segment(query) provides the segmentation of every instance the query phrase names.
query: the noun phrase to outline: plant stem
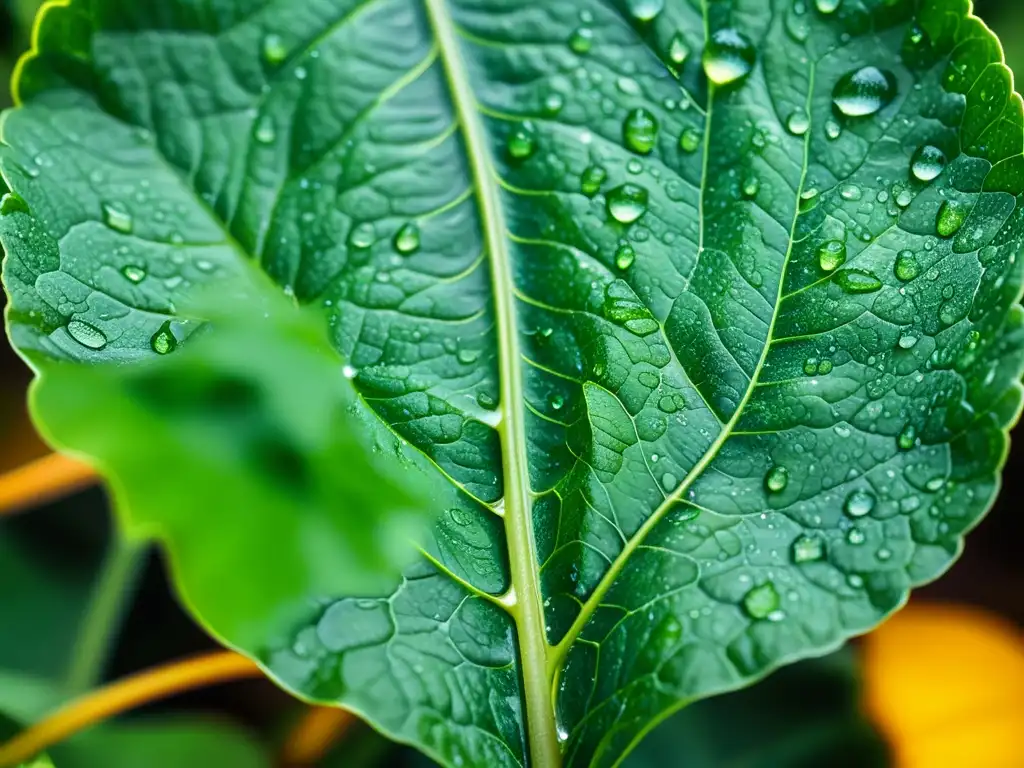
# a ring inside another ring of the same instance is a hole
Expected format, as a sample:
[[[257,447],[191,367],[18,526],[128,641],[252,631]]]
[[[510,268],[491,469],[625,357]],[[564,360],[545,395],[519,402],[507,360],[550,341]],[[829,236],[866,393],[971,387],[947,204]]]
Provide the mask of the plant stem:
[[[58,453],[54,453],[15,469],[0,476],[0,515],[16,512],[31,506],[55,500],[97,483],[97,476],[91,467]]]
[[[218,683],[250,678],[262,677],[262,671],[255,663],[233,652],[219,651],[148,670],[92,692],[58,710],[41,722],[0,746],[0,768],[15,766],[82,730],[128,710],[174,694]]]
[[[313,707],[306,711],[303,716],[291,731],[281,751],[280,761],[283,766],[295,767],[316,765],[329,751],[333,745],[349,731],[356,721],[355,717],[349,712],[343,709],[332,707]]]
[[[147,548],[146,543],[117,537],[111,545],[102,570],[96,582],[88,608],[81,623],[76,645],[68,670],[66,687],[73,694],[79,694],[92,688],[100,681],[114,637],[118,634],[144,561]]]

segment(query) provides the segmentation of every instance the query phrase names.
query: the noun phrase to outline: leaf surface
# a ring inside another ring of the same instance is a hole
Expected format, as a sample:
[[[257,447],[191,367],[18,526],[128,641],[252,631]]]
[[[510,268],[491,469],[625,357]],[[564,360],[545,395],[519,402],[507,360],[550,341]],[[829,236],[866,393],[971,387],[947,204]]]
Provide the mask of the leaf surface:
[[[77,0],[49,9],[17,85],[24,105],[3,120],[0,170],[28,209],[3,218],[12,338],[46,377],[71,364],[149,357],[188,285],[229,285],[252,263],[319,319],[359,393],[358,419],[371,415],[448,481],[434,534],[394,590],[373,599],[330,592],[260,592],[269,579],[290,580],[293,562],[241,558],[231,581],[250,591],[229,617],[195,561],[179,556],[175,570],[199,616],[224,639],[261,659],[280,682],[301,696],[354,708],[381,730],[450,765],[615,765],[656,722],[687,702],[746,685],[781,664],[826,651],[875,625],[903,602],[909,589],[942,573],[991,502],[1021,399],[1020,197],[1024,184],[1022,111],[996,41],[961,0],[572,0],[153,0]],[[216,548],[215,510],[196,497],[176,511],[184,534]],[[39,396],[38,418],[64,445],[65,420]],[[299,614],[286,634],[259,633],[267,616]],[[109,426],[109,402],[78,422]],[[123,424],[109,432],[111,442],[131,439]]]

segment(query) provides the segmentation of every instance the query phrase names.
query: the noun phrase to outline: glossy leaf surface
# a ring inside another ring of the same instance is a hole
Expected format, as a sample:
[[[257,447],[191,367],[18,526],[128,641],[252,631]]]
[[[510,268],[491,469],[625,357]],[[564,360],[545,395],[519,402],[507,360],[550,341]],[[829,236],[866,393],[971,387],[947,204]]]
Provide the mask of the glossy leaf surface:
[[[77,363],[156,356],[159,333],[188,285],[231,282],[248,260],[319,317],[360,395],[359,416],[373,414],[450,481],[435,535],[395,589],[375,600],[314,592],[283,606],[258,599],[226,621],[189,557],[175,563],[197,612],[220,636],[262,659],[276,678],[302,696],[355,708],[383,731],[451,765],[614,765],[655,722],[686,702],[746,685],[780,664],[823,652],[874,626],[905,599],[909,587],[940,575],[991,502],[1021,397],[1020,195],[1024,187],[1022,111],[996,41],[960,0],[692,0],[160,0],[76,0],[48,11],[18,85],[25,106],[5,117],[0,168],[29,211],[4,218],[13,339],[44,372]],[[243,616],[305,612],[289,633],[248,641]],[[255,595],[273,572],[250,565],[232,576]],[[214,513],[194,498],[194,536]],[[44,406],[37,415],[61,441],[61,421]],[[107,428],[108,406],[91,416]]]

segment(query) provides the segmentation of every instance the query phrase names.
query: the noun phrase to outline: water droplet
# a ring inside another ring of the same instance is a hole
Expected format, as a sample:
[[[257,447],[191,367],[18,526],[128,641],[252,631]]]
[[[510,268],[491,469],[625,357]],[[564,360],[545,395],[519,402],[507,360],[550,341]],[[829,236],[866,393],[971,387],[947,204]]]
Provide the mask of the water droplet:
[[[675,475],[671,473],[664,473],[661,478],[661,482],[664,490],[668,492],[674,491],[678,485],[678,481]]]
[[[828,15],[834,13],[839,7],[841,3],[841,0],[815,0],[815,7],[820,13]]]
[[[70,321],[66,327],[67,331],[71,337],[81,345],[94,350],[99,350],[105,347],[107,343],[107,339],[104,333],[98,328],[90,324],[80,320],[75,319]]]
[[[524,121],[517,126],[509,135],[507,142],[507,146],[508,154],[513,158],[519,160],[525,159],[531,156],[536,150],[536,129],[534,125],[531,121]]]
[[[342,372],[345,379],[351,380],[355,378],[358,374],[358,370],[350,364],[343,365]]]
[[[825,125],[825,132],[828,139],[833,141],[839,138],[842,132],[842,129],[839,123],[834,120],[828,119]]]
[[[655,145],[659,128],[658,121],[650,111],[641,107],[630,111],[623,124],[623,139],[627,148],[639,154],[646,155],[652,151]]]
[[[893,74],[873,66],[866,66],[843,75],[838,81],[833,91],[833,103],[842,114],[848,117],[865,117],[875,114],[890,103],[896,95],[896,80]]]
[[[581,177],[581,192],[588,197],[593,197],[599,192],[602,185],[607,178],[607,171],[601,165],[590,165],[583,173]]]
[[[178,341],[171,328],[171,321],[166,321],[155,334],[151,337],[151,347],[156,354],[164,355],[174,351],[178,344]]]
[[[122,268],[121,272],[124,277],[131,282],[137,284],[146,278],[147,274],[146,270],[143,267],[135,265],[127,265]]]
[[[871,513],[875,506],[876,502],[876,497],[870,491],[863,489],[858,489],[851,492],[847,497],[844,503],[844,512],[849,516],[855,518],[866,516]]]
[[[806,112],[802,109],[798,109],[791,113],[787,121],[786,127],[789,132],[796,136],[803,136],[808,130],[810,126],[810,119]]]
[[[636,256],[635,249],[628,243],[623,242],[619,245],[615,254],[615,263],[618,269],[623,270],[627,270],[634,263]]]
[[[627,0],[627,6],[630,13],[637,21],[647,22],[652,20],[663,11],[665,0]]]
[[[757,176],[751,175],[744,180],[741,191],[744,198],[751,199],[755,198],[760,189],[760,181]]]
[[[553,394],[549,399],[549,403],[552,409],[556,410],[560,410],[564,405],[564,399],[562,395],[558,394]]]
[[[102,206],[104,222],[108,227],[118,232],[128,234],[132,232],[134,224],[132,215],[118,205],[109,203]]]
[[[688,127],[681,133],[679,144],[681,150],[688,154],[695,152],[700,147],[702,140],[702,135],[696,128]]]
[[[273,119],[269,115],[265,115],[257,121],[254,131],[254,136],[259,143],[267,145],[273,143],[276,139],[276,130]]]
[[[603,314],[609,320],[639,336],[646,336],[658,330],[660,326],[648,309],[639,299],[627,283],[621,280],[616,280],[606,286],[603,307]]]
[[[376,240],[376,232],[374,224],[369,222],[365,222],[356,226],[351,232],[349,238],[349,245],[354,248],[359,249],[364,249],[368,248],[374,244]]]
[[[673,37],[669,45],[668,53],[670,61],[677,66],[682,66],[690,55],[690,49],[681,33],[677,33]]]
[[[552,92],[545,97],[544,104],[544,108],[547,113],[553,115],[561,111],[564,105],[564,98],[559,92]]]
[[[834,367],[832,361],[827,359],[821,361],[818,366],[818,375],[822,376],[827,375],[831,373]]]
[[[847,256],[847,247],[842,241],[836,240],[831,240],[822,244],[818,250],[819,267],[826,272],[832,272],[846,262]]]
[[[930,145],[924,145],[917,150],[912,159],[911,170],[915,178],[922,182],[931,182],[941,174],[947,162],[947,158],[940,148]]]
[[[496,408],[498,401],[496,397],[488,392],[482,391],[477,394],[476,399],[481,408],[488,410],[492,410]]]
[[[824,543],[820,538],[808,536],[802,536],[793,543],[792,550],[792,557],[794,562],[799,564],[802,563],[819,561],[823,559],[824,555]]]
[[[420,248],[420,231],[417,225],[412,222],[408,222],[399,229],[394,238],[394,246],[397,251],[405,256],[413,253]]]
[[[950,237],[957,233],[962,227],[967,218],[969,211],[968,207],[964,202],[950,200],[946,200],[941,205],[937,216],[936,225],[937,234],[941,237],[946,238]]]
[[[569,41],[570,49],[574,52],[581,55],[588,53],[592,49],[594,35],[592,29],[585,26],[577,28],[571,35]]]
[[[909,350],[916,346],[920,337],[913,333],[906,333],[899,338],[898,343],[900,348]]]
[[[647,211],[648,193],[646,189],[634,184],[626,183],[608,192],[606,203],[608,212],[617,221],[624,224],[629,224],[635,222]]]
[[[743,599],[743,606],[750,617],[758,620],[768,618],[780,608],[780,597],[773,583],[769,581],[753,588],[747,592]]]
[[[752,70],[756,60],[756,52],[751,40],[737,30],[730,28],[725,28],[717,31],[712,35],[703,53],[702,62],[705,73],[712,83],[720,87],[744,79]]]
[[[853,545],[861,545],[866,539],[866,534],[861,530],[857,528],[852,528],[847,532],[847,542]]]
[[[883,562],[890,560],[893,554],[891,550],[884,547],[877,550],[876,555],[877,559]]]
[[[288,56],[288,50],[281,36],[274,33],[266,35],[263,40],[262,47],[263,60],[272,65],[280,64]]]
[[[903,451],[911,451],[917,444],[917,433],[916,428],[911,424],[906,425],[897,438],[897,444],[899,449]]]
[[[915,255],[910,250],[903,250],[898,253],[894,266],[894,274],[901,282],[908,282],[916,278],[920,273],[920,268]]]
[[[774,466],[768,472],[765,477],[765,486],[768,491],[772,493],[778,493],[783,491],[786,487],[788,483],[788,470],[782,466]]]
[[[477,350],[469,348],[463,348],[458,351],[457,358],[460,363],[466,364],[470,364],[476,361],[480,356],[480,352]]]
[[[876,292],[882,288],[882,282],[873,274],[864,270],[848,269],[836,273],[834,280],[844,292],[855,294],[863,294]]]

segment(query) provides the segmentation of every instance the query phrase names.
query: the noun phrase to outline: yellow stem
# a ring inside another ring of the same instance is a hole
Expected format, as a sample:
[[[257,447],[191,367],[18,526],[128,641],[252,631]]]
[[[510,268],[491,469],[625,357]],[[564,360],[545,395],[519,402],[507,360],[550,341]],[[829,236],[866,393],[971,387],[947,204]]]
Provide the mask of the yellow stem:
[[[99,689],[80,698],[59,709],[44,720],[24,731],[0,747],[0,767],[5,768],[17,765],[84,729],[131,709],[172,695],[218,683],[263,676],[260,668],[250,660],[232,652],[221,651],[186,659],[142,672]]]
[[[298,768],[315,765],[326,755],[334,744],[345,735],[356,721],[355,717],[349,712],[343,709],[331,707],[315,707],[306,712],[290,733],[281,751],[281,763],[291,768]]]
[[[27,507],[58,499],[94,484],[98,479],[94,470],[86,465],[58,453],[54,453],[15,469],[0,476],[0,515],[16,512]]]

